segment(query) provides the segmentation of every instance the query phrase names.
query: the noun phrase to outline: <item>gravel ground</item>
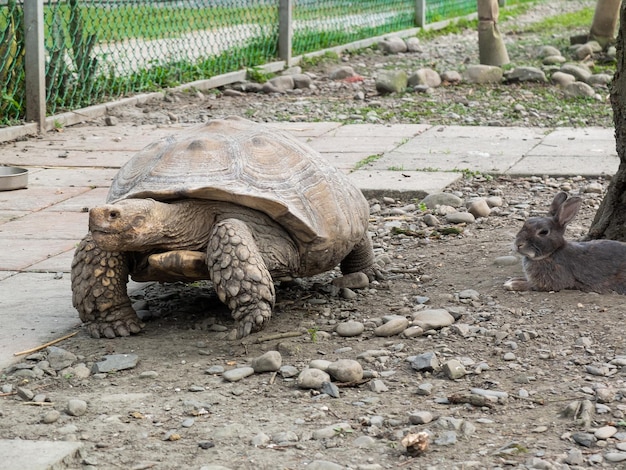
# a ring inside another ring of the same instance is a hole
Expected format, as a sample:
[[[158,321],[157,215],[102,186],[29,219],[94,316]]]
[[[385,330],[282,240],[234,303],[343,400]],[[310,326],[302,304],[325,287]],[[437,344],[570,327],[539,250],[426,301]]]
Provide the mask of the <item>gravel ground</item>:
[[[612,468],[626,460],[623,297],[570,291],[514,293],[501,287],[508,278],[522,274],[520,265],[510,252],[514,235],[527,217],[544,213],[557,190],[583,196],[583,209],[566,234],[573,239],[585,234],[609,181],[577,178],[491,178],[479,175],[462,180],[446,191],[460,198],[460,213],[471,198],[489,199],[492,211],[470,223],[448,223],[443,209],[429,210],[416,201],[371,200],[371,231],[378,258],[387,272],[386,279],[359,290],[340,290],[329,286],[335,272],[278,286],[276,312],[266,329],[239,342],[225,339],[233,323],[211,288],[203,284],[148,285],[134,295],[135,305],[147,322],[145,333],[113,340],[91,340],[84,331],[58,345],[28,357],[0,377],[0,438],[69,440],[83,443],[83,456],[67,468],[176,469],[345,469],[374,470],[390,468],[440,469],[497,468],[541,469]],[[199,96],[188,94],[114,112],[119,125],[200,121],[230,113],[263,121],[289,118],[332,119],[351,112],[355,84],[333,84],[319,71],[318,89],[306,95]],[[438,49],[454,52],[457,60],[469,56],[469,47],[455,35],[424,45],[424,55]],[[527,116],[505,121],[506,125],[548,125],[564,117],[555,111],[553,118]],[[364,51],[348,59],[372,63],[400,59]],[[498,96],[516,93],[531,97],[533,87],[493,87]],[[374,97],[386,111],[408,97]],[[472,87],[443,89],[454,99],[471,94]],[[328,383],[322,390],[307,388],[305,382],[322,376]],[[471,108],[477,118],[472,123],[494,118],[479,105]],[[574,7],[578,2],[555,2],[552,12]],[[589,105],[609,111],[607,102],[590,99]],[[126,361],[108,370],[104,359]],[[301,100],[309,101],[311,109],[297,111]],[[542,7],[534,12],[535,18],[551,13]],[[599,118],[589,124],[607,125]]]

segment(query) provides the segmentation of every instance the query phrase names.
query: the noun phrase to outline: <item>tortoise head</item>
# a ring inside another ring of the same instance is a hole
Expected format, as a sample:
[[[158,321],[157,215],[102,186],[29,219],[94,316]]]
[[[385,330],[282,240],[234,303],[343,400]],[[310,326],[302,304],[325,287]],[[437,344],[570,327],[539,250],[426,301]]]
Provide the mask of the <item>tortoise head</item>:
[[[164,220],[162,206],[168,205],[149,199],[126,199],[114,203],[92,208],[89,213],[89,229],[96,244],[105,251],[145,251],[151,249],[156,239],[162,236],[161,230],[162,226],[161,221]]]

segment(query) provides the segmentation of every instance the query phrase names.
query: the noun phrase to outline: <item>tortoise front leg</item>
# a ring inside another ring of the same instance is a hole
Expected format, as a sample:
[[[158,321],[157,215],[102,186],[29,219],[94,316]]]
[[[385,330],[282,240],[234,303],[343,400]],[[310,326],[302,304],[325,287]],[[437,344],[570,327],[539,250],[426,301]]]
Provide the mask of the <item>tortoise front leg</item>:
[[[119,252],[108,252],[100,249],[89,234],[80,243],[75,252],[72,264],[71,278],[73,297],[73,305],[78,311],[81,320],[86,323],[86,327],[90,335],[94,338],[124,336],[140,332],[144,325],[139,319],[131,305],[127,292],[127,286],[129,270],[127,256]]]
[[[219,298],[231,311],[233,317],[237,322],[236,329],[237,337],[241,338],[261,329],[270,318],[275,300],[275,294],[273,281],[251,232],[248,226],[243,222],[237,219],[225,219],[215,224],[208,248],[207,261],[209,272]]]

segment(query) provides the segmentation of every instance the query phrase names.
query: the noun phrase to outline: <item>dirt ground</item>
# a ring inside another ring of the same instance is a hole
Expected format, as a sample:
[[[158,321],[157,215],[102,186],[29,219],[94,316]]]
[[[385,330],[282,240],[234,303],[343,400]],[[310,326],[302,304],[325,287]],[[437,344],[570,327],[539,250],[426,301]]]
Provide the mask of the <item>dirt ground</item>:
[[[233,323],[209,286],[149,286],[135,294],[147,318],[145,332],[128,338],[94,340],[83,331],[58,346],[76,356],[69,368],[33,377],[5,370],[0,413],[2,438],[77,440],[84,445],[82,461],[68,468],[201,468],[219,464],[230,469],[377,468],[567,468],[558,465],[570,461],[571,468],[609,465],[604,458],[621,458],[620,443],[626,440],[623,395],[626,391],[621,366],[624,356],[623,297],[570,291],[518,293],[503,290],[503,281],[522,272],[519,265],[496,265],[496,258],[510,254],[513,237],[527,215],[543,212],[559,187],[583,194],[584,210],[568,230],[568,237],[578,237],[585,232],[601,196],[584,190],[607,181],[531,179],[517,180],[466,178],[452,189],[467,199],[474,195],[499,195],[505,204],[475,224],[454,227],[461,233],[444,235],[423,225],[424,212],[405,201],[381,201],[381,211],[372,215],[373,240],[379,257],[386,261],[387,279],[357,293],[355,299],[342,299],[328,284],[336,272],[278,287],[276,312],[266,329],[237,342],[225,339]],[[339,398],[301,389],[288,373],[258,373],[237,382],[228,382],[209,367],[236,368],[272,349],[281,352],[282,364],[302,370],[313,360],[358,359],[366,373],[365,381],[339,385]],[[372,331],[388,315],[412,316],[418,309],[445,308],[458,319],[452,326],[411,338],[400,335],[379,338]],[[452,381],[443,369],[420,373],[411,366],[411,357],[433,351],[441,364],[457,357],[464,365],[468,374]],[[80,372],[111,354],[136,354],[140,358],[135,368],[81,378]],[[400,442],[405,435],[422,431],[428,432],[428,447],[422,455],[412,456]],[[616,426],[617,434],[582,446],[573,438],[608,425]],[[356,319],[365,325],[365,331],[357,337],[339,337],[334,331],[337,324]],[[568,404],[588,400],[591,407],[589,418],[561,416]],[[46,351],[25,360],[18,368],[45,369]],[[474,388],[503,392],[504,398],[479,401],[469,391]],[[65,411],[70,398],[86,401],[86,413],[73,417]],[[432,422],[412,425],[410,413],[431,412]],[[25,406],[22,388],[39,395],[40,405]],[[52,409],[61,412],[51,424],[41,421]],[[458,294],[473,288],[478,295],[470,299]],[[383,389],[372,387],[374,380],[383,381]]]
[[[372,200],[371,234],[387,278],[344,297],[329,285],[336,272],[277,286],[277,309],[265,330],[238,341],[225,338],[234,324],[211,288],[205,285],[149,285],[133,294],[146,322],[145,331],[135,336],[110,340],[89,338],[84,330],[57,346],[70,355],[69,364],[55,370],[49,363],[50,350],[35,354],[0,375],[0,439],[67,440],[83,443],[82,456],[67,468],[120,469],[303,469],[375,469],[562,468],[613,467],[626,458],[624,297],[571,291],[514,293],[502,288],[508,278],[522,274],[519,261],[510,265],[498,258],[511,255],[512,242],[525,217],[543,213],[560,188],[584,197],[583,209],[566,234],[572,239],[584,236],[609,181],[603,180],[532,178],[514,180],[473,175],[450,188],[466,201],[476,196],[500,196],[504,204],[473,224],[427,228],[418,201]],[[187,93],[158,102],[112,111],[119,124],[193,122],[234,113],[260,121],[288,118],[330,119],[337,113],[353,113],[352,108],[329,106],[353,101],[354,85],[333,86],[321,75],[317,89],[304,100],[297,96],[197,96]],[[338,383],[339,397],[299,388],[290,368],[252,375],[235,382],[226,381],[220,371],[244,366],[268,351],[280,351],[282,363],[300,373],[314,360],[358,359],[366,378],[354,383]],[[376,336],[374,330],[392,315],[407,318],[424,309],[445,309],[456,318],[455,324],[417,336]],[[441,366],[457,358],[467,373],[453,380],[442,366],[428,372],[412,368],[413,357],[433,352]],[[91,368],[107,355],[137,354],[136,366],[115,372],[94,374]],[[503,112],[503,125],[554,125],[557,117]],[[426,431],[426,450],[417,456],[401,443],[404,437]],[[344,338],[335,332],[336,326],[353,319],[364,324],[363,334]],[[503,109],[513,107],[518,94],[528,100],[533,86],[507,88]],[[444,91],[435,92],[432,99],[459,101],[467,90],[459,87],[458,96]],[[477,104],[478,122],[488,123],[494,111]],[[87,409],[68,413],[69,400],[83,400]],[[393,109],[394,101],[377,102],[378,109]],[[489,398],[470,392],[475,388],[493,393]],[[564,413],[569,404],[576,403],[576,413]],[[374,82],[364,80],[367,97]]]

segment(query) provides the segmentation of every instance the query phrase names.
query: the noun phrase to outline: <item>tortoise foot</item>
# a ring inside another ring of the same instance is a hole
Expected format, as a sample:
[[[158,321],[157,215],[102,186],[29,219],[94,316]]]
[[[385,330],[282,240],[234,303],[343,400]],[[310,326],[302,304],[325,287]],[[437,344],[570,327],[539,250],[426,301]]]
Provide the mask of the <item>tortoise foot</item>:
[[[132,334],[136,334],[142,331],[144,326],[132,308],[129,308],[107,315],[107,321],[92,321],[86,325],[87,330],[92,338],[107,338],[111,339],[117,337],[126,337]]]
[[[253,306],[248,306],[235,313],[234,316],[239,319],[236,326],[236,337],[239,339],[247,336],[251,333],[261,330],[268,321],[270,320],[272,312],[272,308],[270,304],[266,302],[260,302]]]

